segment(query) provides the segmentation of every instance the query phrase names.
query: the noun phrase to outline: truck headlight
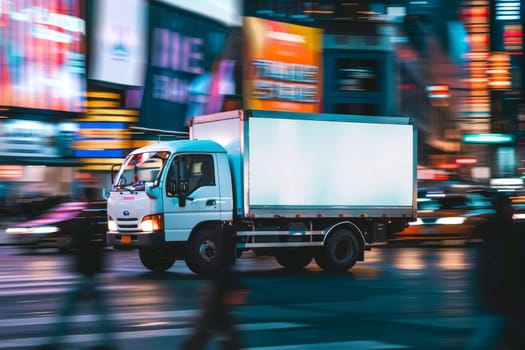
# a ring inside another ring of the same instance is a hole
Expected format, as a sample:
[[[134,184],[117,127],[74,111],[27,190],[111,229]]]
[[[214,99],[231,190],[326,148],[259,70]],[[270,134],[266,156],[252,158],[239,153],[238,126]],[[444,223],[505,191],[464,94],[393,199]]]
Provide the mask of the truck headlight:
[[[108,217],[107,226],[109,231],[117,231],[118,229],[116,222],[109,216]]]
[[[153,215],[148,215],[143,218],[140,224],[140,230],[146,232],[152,232],[161,231],[163,228],[163,215],[161,214],[155,214]]]

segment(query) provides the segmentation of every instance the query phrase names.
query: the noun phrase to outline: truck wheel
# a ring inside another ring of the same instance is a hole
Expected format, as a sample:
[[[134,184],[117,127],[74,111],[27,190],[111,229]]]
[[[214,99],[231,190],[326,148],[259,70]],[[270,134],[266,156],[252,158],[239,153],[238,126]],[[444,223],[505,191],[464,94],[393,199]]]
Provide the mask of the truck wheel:
[[[142,263],[145,267],[152,271],[157,272],[162,272],[167,270],[172,267],[175,262],[175,258],[163,256],[159,254],[159,251],[154,249],[140,248],[139,251],[139,256]]]
[[[325,242],[325,249],[326,265],[325,269],[332,271],[345,271],[354,266],[358,258],[360,248],[354,235],[347,229],[339,229],[328,236]],[[324,264],[323,257],[319,257],[321,261],[316,261],[319,263]]]
[[[313,255],[311,252],[298,250],[293,250],[284,250],[276,254],[275,257],[276,261],[282,266],[288,269],[293,270],[301,270],[311,262]]]
[[[190,239],[186,253],[186,263],[190,270],[199,275],[209,275],[218,270],[220,261],[218,247],[219,246],[217,233],[215,230],[208,228],[204,228],[195,232]]]

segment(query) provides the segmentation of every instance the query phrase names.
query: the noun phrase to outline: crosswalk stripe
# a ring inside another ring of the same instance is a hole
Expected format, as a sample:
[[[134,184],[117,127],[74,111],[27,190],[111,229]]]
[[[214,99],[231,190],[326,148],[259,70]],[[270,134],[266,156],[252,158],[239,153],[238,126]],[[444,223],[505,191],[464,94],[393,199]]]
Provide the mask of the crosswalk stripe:
[[[120,321],[124,320],[128,321],[137,320],[155,320],[173,318],[190,318],[197,314],[200,310],[192,309],[185,310],[179,310],[151,312],[121,313],[111,313],[109,316],[112,321]],[[52,316],[44,316],[40,317],[23,318],[9,319],[0,319],[0,328],[36,325],[47,325],[56,323],[57,318]],[[98,314],[88,313],[80,315],[73,315],[70,319],[72,323],[91,322],[98,320],[99,318]]]
[[[23,290],[18,290],[14,291],[14,290],[1,291],[0,293],[0,297],[16,296],[31,295],[47,295],[60,294],[66,292],[68,289],[64,287],[63,288],[59,287],[49,287],[45,288],[35,288]]]
[[[390,321],[403,324],[416,325],[421,325],[426,326],[447,328],[462,329],[476,329],[480,327],[484,324],[486,324],[487,320],[492,316],[488,315],[477,315],[475,316],[462,316],[464,317],[456,316],[444,316],[436,317],[428,318],[430,317],[408,318],[389,318],[389,322]]]
[[[77,279],[76,274],[75,276],[71,275],[58,275],[41,277],[35,276],[21,276],[18,274],[14,274],[4,275],[0,274],[0,281],[1,283],[0,288],[2,288],[4,284],[14,283],[27,282],[31,283],[35,281],[44,282],[57,281],[61,281],[65,280],[70,281]]]
[[[31,295],[37,296],[40,295],[46,295],[61,294],[66,293],[72,289],[75,284],[74,283],[56,282],[54,283],[48,283],[31,285],[26,288],[15,287],[7,286],[0,288],[0,297]],[[99,288],[102,290],[108,291],[129,290],[129,286],[125,285],[103,285]],[[37,286],[41,286],[40,288]]]
[[[71,285],[72,281],[47,281],[45,282],[33,282],[17,283],[3,284],[0,288],[0,290],[18,289],[25,288],[34,288],[44,286],[56,286]]]
[[[117,332],[113,333],[113,337],[116,341],[149,338],[167,337],[188,336],[193,329],[189,327],[184,328],[176,328],[152,330],[133,331]],[[278,322],[243,324],[237,326],[242,331],[254,331],[267,330],[304,327],[305,325],[296,323]],[[0,348],[21,348],[38,346],[46,343],[48,339],[44,337],[31,337],[29,338],[5,339],[0,343]],[[61,340],[62,344],[74,344],[94,342],[101,339],[102,334],[98,333],[92,333],[88,334],[77,334],[64,336]]]
[[[306,344],[283,345],[260,347],[250,347],[245,350],[317,350],[321,349],[326,350],[349,350],[347,349],[356,350],[376,350],[387,349],[391,350],[396,349],[407,349],[412,348],[404,345],[385,343],[376,341],[362,340],[354,340],[356,341],[333,342]]]

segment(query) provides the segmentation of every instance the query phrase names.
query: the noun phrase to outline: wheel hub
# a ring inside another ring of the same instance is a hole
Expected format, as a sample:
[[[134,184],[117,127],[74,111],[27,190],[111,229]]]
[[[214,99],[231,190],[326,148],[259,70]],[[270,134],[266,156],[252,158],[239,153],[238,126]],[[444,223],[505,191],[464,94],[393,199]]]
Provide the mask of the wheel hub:
[[[199,253],[202,259],[207,262],[211,262],[214,260],[215,256],[216,248],[215,244],[211,241],[203,241],[200,246],[199,249]]]

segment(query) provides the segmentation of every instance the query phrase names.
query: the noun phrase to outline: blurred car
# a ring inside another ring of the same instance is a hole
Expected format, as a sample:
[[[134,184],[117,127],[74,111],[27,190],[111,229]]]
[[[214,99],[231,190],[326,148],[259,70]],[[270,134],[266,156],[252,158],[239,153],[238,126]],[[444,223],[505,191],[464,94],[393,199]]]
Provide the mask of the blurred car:
[[[423,191],[418,194],[418,217],[416,221],[412,222],[402,231],[391,235],[389,241],[392,242],[398,241],[435,240],[469,240],[481,238],[486,223],[494,217],[495,211],[493,204],[489,196],[480,192],[471,192],[446,194],[439,191]]]
[[[6,229],[6,234],[9,236],[12,243],[32,247],[49,247],[58,248],[59,251],[66,252],[72,248],[74,241],[74,231],[79,220],[85,219],[89,222],[94,224],[93,229],[96,231],[94,236],[97,242],[104,246],[106,245],[107,209],[107,201],[98,201],[82,202],[78,202],[67,202],[56,206],[35,219],[18,223]]]

